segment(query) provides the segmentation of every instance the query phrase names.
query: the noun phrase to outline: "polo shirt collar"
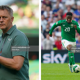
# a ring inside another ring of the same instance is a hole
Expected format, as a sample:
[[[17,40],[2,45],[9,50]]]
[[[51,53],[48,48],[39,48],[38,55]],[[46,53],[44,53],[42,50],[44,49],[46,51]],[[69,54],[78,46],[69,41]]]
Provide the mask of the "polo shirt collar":
[[[16,29],[16,25],[12,26],[8,31],[8,32],[5,33],[10,35],[15,29]]]
[[[3,36],[3,32],[2,35],[3,39],[5,36],[9,35],[16,29],[16,25],[13,25]]]

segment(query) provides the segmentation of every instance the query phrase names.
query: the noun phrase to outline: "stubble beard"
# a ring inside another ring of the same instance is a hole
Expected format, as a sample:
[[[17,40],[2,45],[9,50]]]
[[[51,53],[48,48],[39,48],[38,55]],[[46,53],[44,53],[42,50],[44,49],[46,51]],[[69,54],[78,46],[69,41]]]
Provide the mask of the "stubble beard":
[[[1,29],[3,33],[3,34],[7,32],[8,31],[10,27],[8,26],[7,26],[3,29]]]

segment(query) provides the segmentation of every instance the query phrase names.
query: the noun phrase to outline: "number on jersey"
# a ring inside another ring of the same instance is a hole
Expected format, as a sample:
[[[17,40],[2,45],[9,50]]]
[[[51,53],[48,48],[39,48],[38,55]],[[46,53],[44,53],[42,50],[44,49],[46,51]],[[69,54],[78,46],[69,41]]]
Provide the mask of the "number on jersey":
[[[70,27],[66,27],[68,28],[65,28],[65,32],[70,32]]]

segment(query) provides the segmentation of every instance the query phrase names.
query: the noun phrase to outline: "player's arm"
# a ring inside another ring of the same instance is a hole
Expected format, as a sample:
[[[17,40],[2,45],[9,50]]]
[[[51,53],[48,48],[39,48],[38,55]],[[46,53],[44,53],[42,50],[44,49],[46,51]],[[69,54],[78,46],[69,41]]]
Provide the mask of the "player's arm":
[[[1,64],[11,69],[20,70],[22,66],[24,61],[24,57],[20,56],[14,56],[13,59],[7,58],[0,56],[0,64]]]
[[[76,21],[76,25],[74,25],[74,27],[80,35],[80,28],[77,22]]]
[[[77,28],[77,31],[80,35],[80,30],[79,25]]]
[[[49,33],[50,37],[51,36],[53,31],[57,26],[61,26],[61,20],[60,20],[55,23],[54,24],[50,30]]]

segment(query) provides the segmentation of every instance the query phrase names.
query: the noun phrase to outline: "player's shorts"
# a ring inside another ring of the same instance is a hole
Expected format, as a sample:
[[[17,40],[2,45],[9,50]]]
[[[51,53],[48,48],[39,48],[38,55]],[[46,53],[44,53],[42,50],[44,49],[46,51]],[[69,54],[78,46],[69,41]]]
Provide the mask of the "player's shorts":
[[[65,46],[66,50],[68,45],[72,45],[74,48],[76,46],[76,42],[71,42],[67,40],[64,39],[61,41],[63,46],[64,48]]]

